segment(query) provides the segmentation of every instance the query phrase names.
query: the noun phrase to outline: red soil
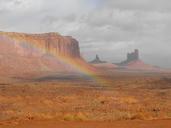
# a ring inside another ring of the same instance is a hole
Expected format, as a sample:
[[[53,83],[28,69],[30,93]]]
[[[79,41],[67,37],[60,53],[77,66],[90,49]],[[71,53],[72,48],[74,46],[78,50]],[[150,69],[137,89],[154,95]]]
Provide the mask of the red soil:
[[[156,120],[152,121],[124,121],[106,122],[65,122],[47,121],[39,121],[23,122],[19,124],[11,124],[1,125],[0,123],[0,128],[171,128],[171,120]]]

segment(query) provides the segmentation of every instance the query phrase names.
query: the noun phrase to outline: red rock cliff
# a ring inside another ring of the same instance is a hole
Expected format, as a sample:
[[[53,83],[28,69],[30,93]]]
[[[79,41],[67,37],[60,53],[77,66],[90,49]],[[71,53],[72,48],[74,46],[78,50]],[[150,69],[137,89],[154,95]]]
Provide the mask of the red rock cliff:
[[[53,33],[37,34],[32,34],[14,33],[10,33],[0,32],[0,38],[5,40],[5,39],[10,41],[14,43],[16,49],[17,48],[18,52],[21,52],[21,55],[25,55],[25,52],[28,52],[28,49],[30,54],[34,55],[35,49],[40,50],[41,50],[42,54],[47,54],[45,53],[54,54],[58,56],[70,57],[79,58],[80,56],[79,45],[78,41],[71,37],[67,36],[62,36],[57,33]],[[27,51],[24,50],[27,49]]]
[[[92,67],[83,60],[80,56],[79,44],[78,41],[73,38],[69,36],[61,36],[60,34],[56,33],[34,34],[29,34],[10,32],[0,32],[0,75],[5,74],[13,74],[18,73],[18,74],[34,72],[47,71],[72,71],[74,70],[81,65],[82,66],[86,69],[91,69]],[[64,61],[60,61],[63,60],[64,58]]]

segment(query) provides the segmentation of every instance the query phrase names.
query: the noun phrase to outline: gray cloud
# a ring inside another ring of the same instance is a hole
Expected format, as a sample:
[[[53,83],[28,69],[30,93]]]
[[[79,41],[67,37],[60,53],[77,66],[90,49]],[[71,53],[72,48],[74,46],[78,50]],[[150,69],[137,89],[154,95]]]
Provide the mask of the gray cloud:
[[[46,32],[53,31],[58,32],[65,35],[71,35],[78,39],[80,43],[82,54],[88,60],[93,58],[95,54],[99,54],[102,58],[112,62],[120,61],[125,59],[125,53],[132,50],[135,48],[139,48],[141,52],[141,56],[143,60],[149,63],[165,67],[171,67],[171,59],[170,61],[171,51],[170,49],[171,45],[171,1],[169,0],[98,0],[36,0],[0,0],[0,27],[2,31],[8,31],[29,32],[33,33],[38,32]]]
[[[128,1],[124,0],[114,0],[116,1],[111,0],[107,0],[107,5],[112,8],[119,8],[125,10],[135,10],[150,11],[169,11],[171,10],[170,6],[171,2],[170,0],[128,0],[130,1],[126,0]]]

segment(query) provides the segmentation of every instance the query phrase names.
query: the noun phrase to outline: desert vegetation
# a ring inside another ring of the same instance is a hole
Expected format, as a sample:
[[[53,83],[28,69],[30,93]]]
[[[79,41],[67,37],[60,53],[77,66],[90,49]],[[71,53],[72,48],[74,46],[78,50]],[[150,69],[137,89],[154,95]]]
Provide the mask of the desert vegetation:
[[[56,77],[51,77],[55,79],[46,79],[42,81],[42,79],[35,80],[22,80],[12,79],[10,80],[16,82],[8,83],[2,82],[0,85],[0,121],[8,121],[12,120],[19,121],[23,120],[27,121],[32,120],[45,120],[68,121],[104,121],[127,120],[146,120],[163,119],[167,119],[171,118],[171,101],[170,103],[171,95],[171,75],[162,73],[139,73],[139,75],[134,72],[130,73],[116,72],[107,77],[110,81],[107,86],[98,85],[98,83],[92,81],[86,78],[74,76],[72,81],[69,79],[56,79]],[[105,74],[104,78],[107,76]]]

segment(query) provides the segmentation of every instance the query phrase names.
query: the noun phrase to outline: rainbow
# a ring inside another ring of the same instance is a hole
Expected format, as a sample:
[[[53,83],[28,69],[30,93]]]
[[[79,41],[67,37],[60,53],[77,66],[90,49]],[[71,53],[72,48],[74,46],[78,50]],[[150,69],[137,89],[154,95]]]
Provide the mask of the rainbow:
[[[74,68],[74,69],[83,74],[89,77],[90,78],[92,78],[90,79],[98,84],[98,85],[103,87],[104,86],[109,86],[107,85],[111,82],[110,81],[101,77],[100,78],[100,73],[102,73],[86,66],[88,65],[85,61],[81,60],[83,61],[77,60],[79,61],[65,57],[55,55],[56,58],[62,62],[66,64],[68,64]]]
[[[35,43],[28,43],[28,41],[24,40],[25,39],[18,37],[20,38],[16,37],[18,38],[9,35],[6,37],[10,36],[12,40],[13,40],[15,44],[19,44],[23,43],[31,45],[31,47],[32,47],[37,50],[44,53],[47,53],[53,56],[54,57],[60,62],[68,65],[75,69],[77,71],[89,77],[94,83],[94,81],[99,85],[104,86],[108,86],[109,80],[107,80],[99,76],[99,72],[98,74],[94,69],[96,68],[92,69],[92,66],[88,66],[90,65],[88,64],[82,59],[81,58],[71,59],[68,57],[59,55],[54,52],[56,51],[49,51],[40,45],[38,45]]]

